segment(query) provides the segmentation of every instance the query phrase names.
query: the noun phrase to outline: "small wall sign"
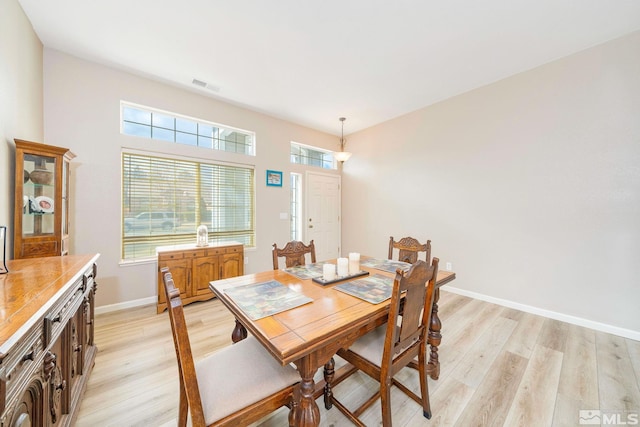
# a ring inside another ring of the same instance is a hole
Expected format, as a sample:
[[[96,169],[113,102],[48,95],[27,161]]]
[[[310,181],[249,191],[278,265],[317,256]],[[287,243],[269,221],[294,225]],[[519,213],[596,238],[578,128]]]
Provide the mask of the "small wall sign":
[[[266,184],[267,186],[271,186],[282,187],[282,180],[283,174],[281,171],[267,170],[266,173]]]

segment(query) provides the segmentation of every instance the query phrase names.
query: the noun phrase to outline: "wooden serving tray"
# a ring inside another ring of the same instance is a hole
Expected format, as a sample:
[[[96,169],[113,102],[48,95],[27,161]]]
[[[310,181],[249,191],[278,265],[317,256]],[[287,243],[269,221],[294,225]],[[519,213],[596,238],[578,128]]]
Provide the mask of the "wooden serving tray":
[[[322,277],[314,278],[312,279],[313,281],[322,285],[328,285],[339,282],[359,277],[366,276],[370,274],[368,271],[362,271],[362,270],[357,273],[351,275],[343,276],[338,276],[337,275],[335,279],[329,281],[325,281]]]

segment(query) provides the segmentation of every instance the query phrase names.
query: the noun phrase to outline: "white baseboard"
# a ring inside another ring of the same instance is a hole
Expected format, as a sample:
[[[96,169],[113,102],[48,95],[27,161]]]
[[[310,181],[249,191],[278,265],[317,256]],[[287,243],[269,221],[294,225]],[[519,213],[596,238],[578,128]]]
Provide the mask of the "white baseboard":
[[[155,304],[157,303],[157,296],[153,296],[136,300],[128,301],[120,303],[102,306],[96,307],[95,314],[102,314],[121,310],[148,305]]]
[[[615,335],[634,340],[640,341],[640,331],[636,331],[618,327],[582,318],[552,311],[507,300],[493,297],[478,293],[454,287],[448,285],[441,290],[480,300],[515,309],[522,311],[565,322]]]

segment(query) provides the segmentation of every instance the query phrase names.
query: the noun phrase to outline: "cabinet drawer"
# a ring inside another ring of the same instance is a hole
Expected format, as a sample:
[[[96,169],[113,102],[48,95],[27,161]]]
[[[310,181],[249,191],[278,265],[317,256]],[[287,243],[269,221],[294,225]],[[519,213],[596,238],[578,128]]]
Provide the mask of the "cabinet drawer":
[[[159,261],[169,260],[182,259],[184,258],[184,253],[182,252],[177,252],[175,253],[167,253],[159,255]]]
[[[235,247],[231,247],[225,248],[225,253],[242,253],[243,251],[243,247],[241,246],[233,246]]]
[[[44,340],[45,346],[50,345],[62,332],[68,320],[82,303],[84,298],[83,293],[83,289],[86,285],[84,276],[74,284],[72,291],[62,298],[59,303],[53,306],[49,312],[44,318]],[[92,279],[90,284],[93,285]]]
[[[85,292],[94,285],[94,278],[96,275],[97,270],[97,266],[94,264],[92,268],[85,271],[82,277],[82,290],[83,294]]]
[[[224,253],[224,248],[210,248],[206,250],[206,256],[219,255]]]
[[[3,404],[0,412],[4,412],[5,406],[10,406],[14,404],[12,400],[17,398],[28,379],[38,370],[41,365],[40,359],[45,348],[43,337],[43,331],[40,325],[34,325],[19,343],[15,346],[7,354],[2,362],[0,372],[0,380],[6,393],[3,397]]]
[[[205,250],[203,249],[199,250],[197,250],[185,252],[184,254],[185,258],[196,258],[205,256]]]

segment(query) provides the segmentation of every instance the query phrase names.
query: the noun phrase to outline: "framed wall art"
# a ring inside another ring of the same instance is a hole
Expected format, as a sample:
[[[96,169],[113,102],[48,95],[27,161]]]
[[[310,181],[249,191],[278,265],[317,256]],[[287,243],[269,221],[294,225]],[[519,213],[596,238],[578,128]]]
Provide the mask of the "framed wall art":
[[[266,184],[267,186],[271,186],[282,187],[282,181],[283,173],[280,171],[271,170],[267,170],[266,173]]]

